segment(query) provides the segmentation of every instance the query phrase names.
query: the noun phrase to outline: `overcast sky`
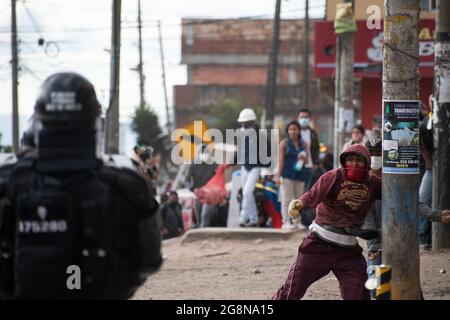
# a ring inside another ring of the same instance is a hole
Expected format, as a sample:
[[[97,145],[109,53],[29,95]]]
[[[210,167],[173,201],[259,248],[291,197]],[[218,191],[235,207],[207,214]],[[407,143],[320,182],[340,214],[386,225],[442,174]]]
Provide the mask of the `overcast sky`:
[[[110,58],[109,54],[111,31],[111,0],[18,0],[17,15],[20,44],[20,61],[21,65],[19,95],[19,111],[21,115],[30,116],[39,86],[46,77],[55,72],[67,70],[79,72],[88,78],[95,86],[100,102],[106,107],[109,95]],[[145,97],[158,114],[162,125],[166,122],[157,29],[157,20],[161,20],[165,57],[169,99],[169,105],[172,106],[172,87],[176,84],[186,84],[186,67],[180,65],[181,47],[181,17],[219,18],[257,16],[261,18],[272,18],[276,0],[141,0],[142,5],[144,68],[146,78],[145,87]],[[130,70],[138,64],[137,39],[137,0],[122,0],[122,25],[120,114],[122,120],[127,120],[135,107],[139,102],[139,86],[137,72]],[[0,114],[11,114],[11,42],[10,25],[11,19],[10,0],[0,0],[0,95],[2,99],[0,106]],[[304,0],[282,0],[282,18],[300,18],[304,16]],[[310,17],[324,17],[324,0],[310,1]],[[41,36],[48,43],[48,47],[38,45],[38,40]]]

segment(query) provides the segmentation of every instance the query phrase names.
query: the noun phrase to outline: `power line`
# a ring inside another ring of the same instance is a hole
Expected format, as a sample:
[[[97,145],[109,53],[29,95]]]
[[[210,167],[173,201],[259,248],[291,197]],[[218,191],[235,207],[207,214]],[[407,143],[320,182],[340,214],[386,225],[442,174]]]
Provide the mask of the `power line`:
[[[79,5],[78,8],[88,11],[92,12],[93,11],[98,11],[107,13],[111,13],[111,9],[105,8],[101,8],[93,6],[91,6]],[[37,0],[33,0],[33,5],[44,5],[53,6],[53,7],[57,6],[54,2],[50,2]],[[127,14],[125,15],[136,13],[133,11],[122,11],[122,14]],[[24,2],[27,0],[23,0]]]
[[[253,20],[257,20],[264,17],[270,17],[272,13],[268,14],[264,14],[248,16],[238,17],[210,18],[182,18],[185,19],[199,20],[197,21],[182,22],[180,23],[163,25],[166,27],[177,27],[189,25],[198,25],[215,24],[223,22],[225,23],[227,19],[228,20],[249,21]],[[93,27],[89,28],[72,29],[60,30],[46,30],[38,33],[72,33],[87,32],[106,31],[110,31],[112,27]],[[142,22],[152,22],[152,24],[146,25],[142,25],[142,28],[157,28],[157,20],[149,19],[147,20],[142,20]],[[128,29],[137,28],[136,22],[130,22],[129,25],[122,26],[122,29]],[[35,33],[37,32],[24,30],[31,27],[22,27],[20,33]],[[304,11],[306,9],[302,8],[300,9],[287,10],[283,13]],[[322,5],[318,6],[311,6],[310,9],[317,8],[325,8],[325,6]],[[0,33],[8,33],[5,27],[5,31],[0,29]],[[289,19],[283,19],[286,20],[298,20],[298,18],[291,18]]]
[[[198,18],[198,21],[185,21],[175,24],[165,24],[165,27],[177,27],[189,25],[198,25],[217,24],[223,22],[228,22],[225,20],[251,21],[253,20],[257,21],[260,18],[268,15],[253,15],[255,16],[250,16],[213,19],[209,18],[202,19]],[[27,27],[35,29],[29,32],[25,31],[20,32],[23,33],[38,34],[55,32],[57,33],[74,32],[97,31],[108,31],[112,29],[109,27],[97,27],[77,29],[77,30],[72,29],[57,31],[46,31],[42,32],[39,27],[36,20],[27,6],[24,7],[34,26]],[[30,46],[26,42],[22,42],[33,55],[45,54],[42,52],[39,53]],[[175,40],[179,41],[182,37],[177,36],[175,37],[170,37],[162,38],[165,40]],[[133,29],[137,27],[132,22],[122,28],[129,29]],[[58,65],[70,70],[58,57],[57,59]],[[295,9],[283,11],[283,13],[288,12],[304,11],[304,7],[303,9]],[[150,23],[142,27],[151,28],[157,27],[156,24]],[[158,38],[143,38],[147,41],[158,41]],[[81,48],[71,48],[70,51],[81,51],[85,48]],[[158,21],[149,19],[142,21],[153,22]],[[324,8],[324,6],[309,7],[312,8]],[[135,41],[135,39],[126,39],[126,41]],[[284,19],[287,20],[299,20],[297,19]],[[32,71],[27,65],[27,70]],[[10,6],[3,8],[3,10],[9,7]],[[1,31],[0,31],[0,33],[6,33]]]
[[[273,13],[266,13],[268,14],[263,14],[247,16],[237,17],[210,18],[197,18],[195,17],[191,18],[187,17],[181,19],[188,20],[198,20],[196,21],[182,22],[180,23],[164,24],[165,27],[177,27],[185,25],[194,25],[211,24],[215,24],[222,21],[226,23],[226,20],[240,20],[244,21],[249,20],[257,20],[266,17],[271,18],[266,20],[272,20]],[[282,13],[286,13],[299,12],[305,11],[305,8],[301,8],[297,9],[293,9],[282,11]],[[153,22],[157,23],[158,19],[143,19],[142,22]],[[321,5],[317,6],[309,6],[310,9],[320,8],[324,8],[327,6]],[[282,20],[297,20],[300,18],[288,18]]]
[[[56,58],[56,62],[58,63],[57,67],[62,67],[68,70],[73,69],[75,68],[71,68],[64,63],[59,57],[54,57]],[[24,45],[32,54],[39,55],[43,55],[45,54],[41,52],[41,53],[38,52],[29,45],[30,44],[24,43]],[[44,56],[48,59],[50,57],[47,55]],[[53,57],[52,59],[54,59]],[[53,67],[55,67],[54,65]],[[22,59],[23,61],[23,58]]]
[[[10,8],[10,5],[8,5],[0,9],[0,13],[1,12],[5,10]]]
[[[259,18],[266,17],[273,17],[273,12],[269,13],[261,14],[247,16],[235,17],[230,17],[208,18],[200,18],[194,17],[192,18],[186,17],[182,19],[203,20],[199,21],[192,22],[182,23],[183,25],[196,24],[202,24],[215,23],[214,21],[210,22],[207,20],[255,20]],[[297,8],[295,9],[282,10],[281,13],[303,12],[303,11],[307,12],[305,8]],[[326,5],[319,5],[315,6],[309,6],[309,9],[317,9],[326,8]],[[143,19],[142,22],[157,22],[159,19]],[[165,24],[165,27],[170,26],[180,26],[180,22],[176,24]]]
[[[41,34],[41,31],[35,19],[25,2],[24,0],[23,5],[24,7],[26,12],[30,19],[34,27],[37,32],[37,33]]]
[[[30,69],[27,65],[22,63],[22,65],[21,65],[24,69],[25,70],[36,80],[40,83],[44,82],[43,81],[43,79],[37,75],[34,71]]]

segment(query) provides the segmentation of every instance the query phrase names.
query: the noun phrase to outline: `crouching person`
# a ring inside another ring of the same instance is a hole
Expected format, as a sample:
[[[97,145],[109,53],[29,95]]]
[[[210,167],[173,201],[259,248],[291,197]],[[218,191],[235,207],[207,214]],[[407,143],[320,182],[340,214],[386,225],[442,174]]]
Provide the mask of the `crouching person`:
[[[297,218],[303,210],[316,208],[317,217],[310,227],[311,232],[304,239],[299,248],[297,257],[289,271],[285,282],[274,295],[272,299],[285,300],[301,299],[310,285],[332,271],[338,280],[343,300],[366,300],[370,299],[369,292],[364,286],[367,279],[366,262],[362,254],[362,249],[355,238],[358,236],[367,240],[378,236],[379,232],[370,230],[360,230],[366,216],[375,200],[381,198],[381,183],[379,178],[369,173],[371,163],[369,151],[365,146],[355,145],[347,148],[340,156],[341,167],[327,172],[321,176],[314,186],[299,199],[294,200],[290,203],[288,212],[291,217]]]

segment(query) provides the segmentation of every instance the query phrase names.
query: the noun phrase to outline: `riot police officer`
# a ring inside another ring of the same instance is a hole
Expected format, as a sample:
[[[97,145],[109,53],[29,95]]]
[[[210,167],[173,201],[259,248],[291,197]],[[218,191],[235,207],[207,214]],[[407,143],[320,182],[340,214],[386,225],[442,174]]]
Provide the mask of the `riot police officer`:
[[[120,159],[116,156],[110,156],[102,161],[99,152],[99,118],[101,110],[93,85],[79,74],[66,72],[51,75],[43,84],[34,109],[33,123],[25,136],[28,145],[35,146],[35,150],[0,168],[0,297],[21,299],[123,299],[131,297],[149,274],[158,270],[161,264],[158,205],[149,192],[147,184],[128,159]]]

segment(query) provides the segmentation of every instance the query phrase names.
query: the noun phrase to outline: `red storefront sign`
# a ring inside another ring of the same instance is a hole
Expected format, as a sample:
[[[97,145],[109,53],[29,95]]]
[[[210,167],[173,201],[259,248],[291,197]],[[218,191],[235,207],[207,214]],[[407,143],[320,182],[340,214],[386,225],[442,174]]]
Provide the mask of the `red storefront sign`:
[[[355,35],[355,47],[354,64],[355,76],[364,78],[381,77],[383,34],[383,29],[370,29],[367,28],[366,21],[357,21],[357,31]],[[315,71],[316,77],[323,77],[327,78],[334,77],[335,70],[336,35],[334,31],[333,21],[321,21],[315,23]],[[434,59],[434,40],[435,20],[420,20],[419,38],[420,74],[423,77],[433,77]],[[383,27],[383,21],[381,21],[381,26]]]

